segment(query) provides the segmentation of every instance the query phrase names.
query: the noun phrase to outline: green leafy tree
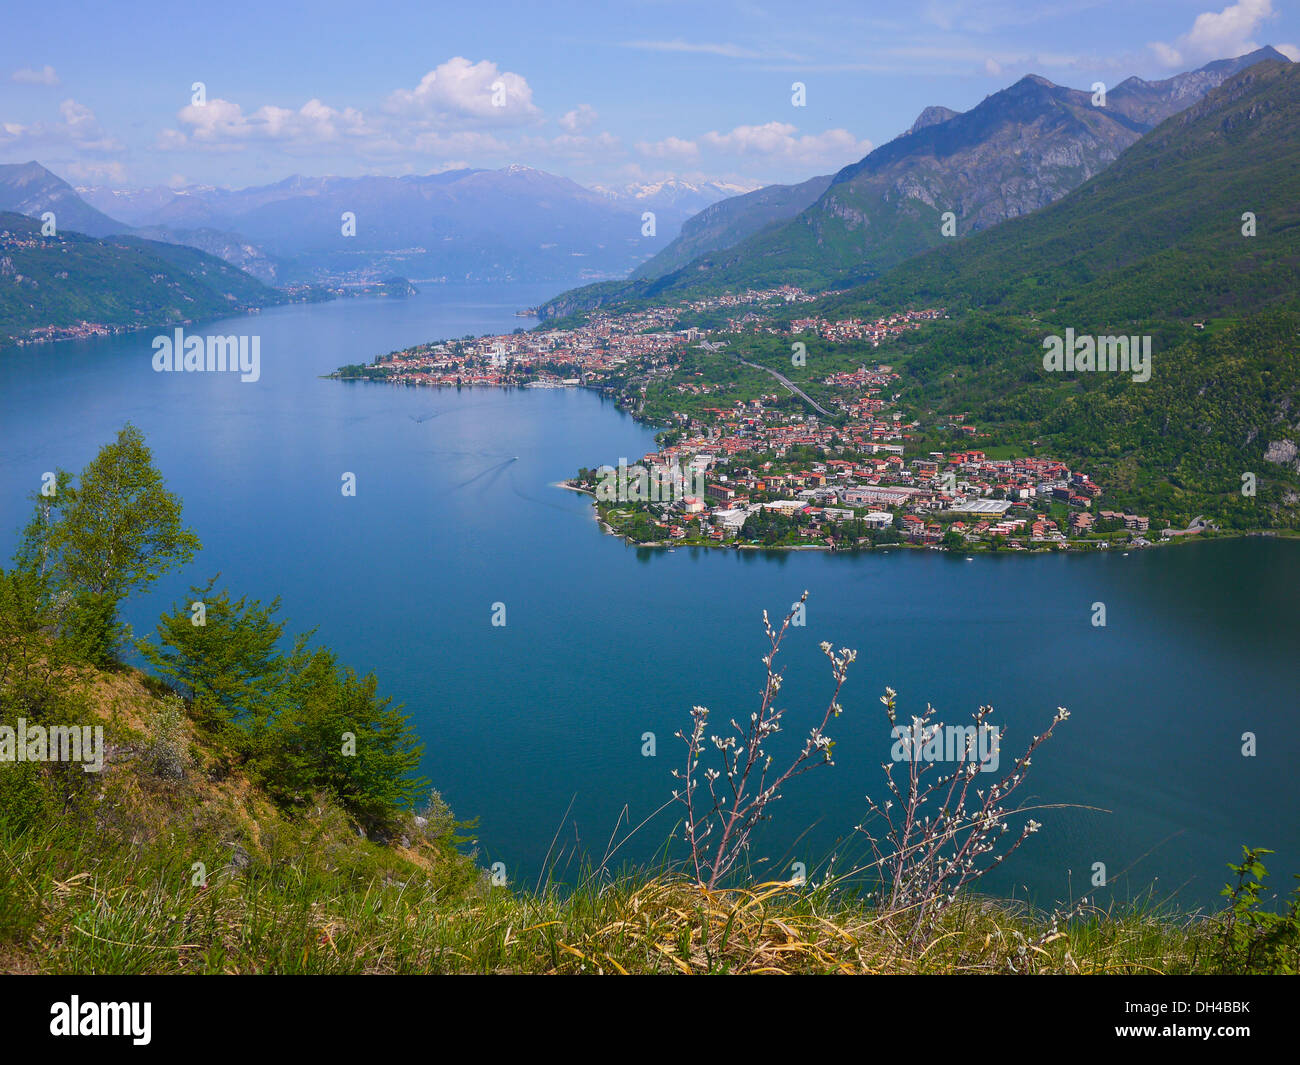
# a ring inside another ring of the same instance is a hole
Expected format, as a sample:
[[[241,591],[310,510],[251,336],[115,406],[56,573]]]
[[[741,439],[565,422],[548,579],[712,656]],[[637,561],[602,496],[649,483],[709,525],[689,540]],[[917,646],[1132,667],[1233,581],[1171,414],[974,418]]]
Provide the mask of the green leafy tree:
[[[276,695],[283,685],[287,659],[277,651],[287,622],[275,619],[281,605],[278,597],[265,606],[259,600],[233,599],[226,590],[215,591],[215,576],[203,586],[192,586],[188,602],[175,604],[172,611],[158,619],[156,644],[143,640],[136,644],[143,657],[185,697],[191,701],[196,717],[219,728],[240,723],[251,737],[260,733],[275,714]]]
[[[297,636],[288,652],[281,652],[287,622],[277,617],[281,601],[263,602],[214,589],[215,579],[191,589],[191,600],[177,604],[157,623],[156,642],[140,641],[137,646],[145,659],[189,701],[195,717],[226,738],[231,748],[279,802],[301,804],[322,791],[330,794],[363,825],[382,826],[425,794],[429,783],[413,776],[423,751],[408,717],[388,698],[379,697],[374,675],[360,676],[340,665],[332,651],[306,646],[313,633]]]
[[[193,532],[182,525],[180,499],[168,491],[139,430],[129,423],[83,470],[76,486],[65,471],[57,471],[54,495],[38,497],[37,511],[28,526],[16,562],[34,581],[38,593],[47,603],[61,632],[84,659],[100,666],[111,663],[121,632],[117,609],[131,591],[149,586],[165,571],[190,560],[201,545]]]
[[[328,790],[361,822],[380,827],[399,809],[409,807],[428,792],[429,782],[413,775],[424,749],[401,707],[378,695],[375,675],[358,676],[350,668],[340,667],[334,654],[321,648],[310,652],[300,647],[292,657],[284,706],[259,757],[269,789],[283,799],[300,803],[319,790]]]
[[[32,721],[54,720],[67,704],[67,685],[62,681],[74,663],[65,644],[51,637],[58,630],[52,603],[38,575],[17,566],[9,572],[0,571],[0,723],[13,725],[20,716]]]

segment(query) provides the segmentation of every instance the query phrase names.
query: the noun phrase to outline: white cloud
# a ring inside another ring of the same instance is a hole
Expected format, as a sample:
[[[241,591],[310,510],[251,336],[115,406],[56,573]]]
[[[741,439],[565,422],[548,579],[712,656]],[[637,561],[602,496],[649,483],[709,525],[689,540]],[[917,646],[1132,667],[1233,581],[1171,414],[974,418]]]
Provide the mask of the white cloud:
[[[54,86],[60,85],[60,79],[52,66],[46,65],[39,70],[31,68],[24,68],[14,71],[11,77],[12,81],[20,84]]]
[[[74,136],[82,138],[97,135],[99,127],[93,111],[89,108],[70,98],[61,102],[59,109],[67,128]]]
[[[187,145],[188,139],[184,133],[173,129],[163,129],[158,135],[155,147],[159,150],[167,151],[172,150],[179,150]]]
[[[596,121],[598,117],[597,112],[589,104],[583,103],[578,108],[566,112],[559,120],[559,125],[569,133],[578,133],[591,127]]]
[[[639,141],[634,148],[643,158],[666,161],[697,162],[704,152],[748,160],[745,165],[752,168],[756,159],[762,165],[787,164],[802,173],[816,167],[838,167],[859,159],[871,150],[872,142],[859,139],[845,129],[831,129],[815,134],[800,135],[795,125],[774,121],[761,125],[741,125],[727,132],[710,131],[693,140],[672,136],[653,142]]]
[[[268,105],[246,115],[239,104],[220,98],[213,98],[202,104],[189,104],[178,113],[178,119],[189,131],[164,130],[159,136],[158,147],[162,149],[179,148],[189,145],[216,147],[232,147],[251,141],[272,141],[299,146],[328,144],[365,135],[370,132],[362,113],[354,108],[335,109],[314,98],[296,110]]]
[[[111,161],[91,162],[80,160],[65,166],[67,176],[79,181],[119,185],[126,183],[126,168],[120,161]]]
[[[368,114],[355,107],[334,107],[315,97],[296,109],[267,104],[247,113],[239,103],[220,98],[186,106],[177,113],[179,129],[162,130],[155,143],[158,150],[204,149],[210,151],[239,151],[254,143],[273,143],[290,154],[305,155],[344,145],[361,157],[392,157],[413,152],[437,156],[509,155],[509,148],[492,131],[539,121],[542,113],[532,102],[531,88],[520,75],[500,71],[495,63],[455,57],[428,72],[414,89],[398,89],[388,95],[381,110]],[[595,120],[595,111],[585,105],[570,113],[575,124]]]
[[[872,149],[872,142],[858,139],[845,129],[833,129],[817,134],[799,136],[796,127],[791,124],[773,121],[759,126],[739,126],[727,133],[709,132],[700,137],[700,143],[713,150],[735,155],[760,156],[770,160],[782,160],[812,165],[827,163],[842,165],[860,158]]]
[[[693,43],[680,39],[665,41],[647,40],[623,42],[623,47],[651,51],[694,54],[710,54],[733,58],[761,58],[761,53],[732,43]]]
[[[693,159],[699,156],[699,148],[696,142],[672,136],[656,142],[637,142],[636,149],[639,153],[649,158],[668,159]]]
[[[1178,49],[1163,42],[1153,42],[1151,46],[1159,61],[1167,67],[1174,67],[1181,66],[1184,60]]]
[[[425,74],[414,90],[399,89],[390,94],[384,108],[389,113],[441,127],[485,125],[501,126],[530,124],[540,119],[542,112],[532,103],[532,91],[526,80],[518,74],[500,71],[494,62],[485,60],[474,63],[462,57],[454,57]]]
[[[93,111],[70,97],[59,104],[60,121],[26,124],[8,122],[0,126],[0,149],[8,151],[28,151],[35,155],[44,155],[53,157],[53,153],[70,150],[81,153],[110,154],[124,151],[123,143],[105,135]]]
[[[559,154],[589,154],[593,152],[606,152],[618,150],[621,146],[621,139],[605,130],[591,135],[573,134],[564,134],[551,139],[548,143],[550,150]]]
[[[1272,6],[1272,0],[1239,0],[1221,11],[1201,13],[1197,16],[1190,30],[1172,42],[1154,42],[1151,47],[1159,60],[1167,66],[1172,67],[1194,62],[1236,57],[1261,47],[1253,37],[1263,24],[1277,15]]]
[[[449,132],[430,130],[419,134],[410,142],[400,139],[388,139],[371,145],[372,150],[397,154],[408,151],[413,147],[417,152],[441,156],[459,156],[480,158],[486,156],[504,156],[509,154],[511,147],[491,133],[467,130]]]

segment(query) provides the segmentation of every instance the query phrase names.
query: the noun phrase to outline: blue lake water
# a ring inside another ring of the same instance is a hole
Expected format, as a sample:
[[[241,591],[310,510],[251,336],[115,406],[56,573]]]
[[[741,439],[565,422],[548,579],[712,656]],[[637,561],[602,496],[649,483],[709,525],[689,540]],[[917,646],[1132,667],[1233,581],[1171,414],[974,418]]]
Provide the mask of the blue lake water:
[[[478,816],[481,855],[530,885],[548,858],[584,849],[599,860],[618,822],[637,824],[669,798],[690,706],[703,703],[721,720],[751,712],[762,684],[762,609],[779,616],[807,588],[807,625],[787,639],[786,726],[792,734],[819,712],[830,689],[820,640],[859,650],[833,729],[837,764],[793,781],[754,849],[766,876],[862,850],[850,838],[869,794],[878,798],[891,740],[878,698],[886,684],[897,689],[904,715],[934,703],[944,723],[961,724],[983,702],[1008,729],[1003,764],[1064,705],[1073,715],[1036,759],[1023,796],[1044,826],[984,887],[1046,903],[1072,895],[1178,894],[1183,905],[1210,905],[1242,843],[1272,847],[1278,886],[1300,867],[1300,723],[1297,719],[1300,545],[1257,539],[1094,557],[965,557],[897,550],[871,555],[632,549],[597,530],[588,499],[554,486],[580,466],[641,456],[654,434],[593,394],[567,390],[432,390],[321,380],[323,372],[419,341],[532,325],[511,313],[552,293],[530,286],[429,286],[411,300],[362,299],[275,309],[196,330],[261,336],[261,380],[242,384],[235,375],[153,373],[149,334],[23,349],[0,356],[0,554],[9,557],[43,471],[78,469],[128,420],[140,427],[205,548],[190,567],[128,603],[127,617],[142,635],[186,587],[218,572],[234,593],[281,599],[294,631],[317,627],[320,639],[408,708],[426,745],[424,770],[460,816]],[[618,857],[646,861],[659,850],[676,817],[665,812],[625,844]],[[1112,894],[1090,889],[1093,863],[1105,862]],[[1092,626],[1092,603],[1106,603],[1107,627]],[[356,498],[341,495],[342,474],[356,474]],[[1241,735],[1257,736],[1257,756],[1243,758]],[[655,733],[657,757],[642,756],[643,733]],[[490,625],[495,602],[506,604],[506,627]]]

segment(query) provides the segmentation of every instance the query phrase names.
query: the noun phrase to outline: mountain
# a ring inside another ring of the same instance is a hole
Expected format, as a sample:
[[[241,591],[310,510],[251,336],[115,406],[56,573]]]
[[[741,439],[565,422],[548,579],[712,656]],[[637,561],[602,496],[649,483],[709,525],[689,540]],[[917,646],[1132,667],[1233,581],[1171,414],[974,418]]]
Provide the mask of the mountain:
[[[757,186],[727,182],[690,182],[673,178],[657,182],[636,182],[619,187],[593,186],[593,190],[608,196],[611,200],[654,210],[663,215],[668,227],[676,231],[683,221],[720,200],[748,193]]]
[[[1102,174],[1044,210],[914,258],[874,282],[826,301],[830,313],[865,303],[966,305],[997,313],[1052,315],[1080,328],[1106,328],[1149,319],[1196,320],[1296,303],[1300,283],[1300,66],[1285,62],[1264,62],[1235,75],[1198,102],[1152,131]],[[1243,236],[1245,212],[1255,215],[1255,236]]]
[[[119,235],[99,239],[60,228],[56,236],[42,237],[40,222],[20,213],[0,212],[0,345],[18,339],[48,338],[149,327],[162,327],[284,302],[288,297],[211,255],[191,248]]]
[[[191,246],[224,260],[268,284],[278,281],[279,263],[241,235],[201,226],[200,220],[210,217],[205,208],[191,216],[200,224],[193,228],[184,227],[185,211],[176,209],[176,205],[186,203],[186,198],[167,189],[117,193],[102,189],[76,189],[35,161],[24,164],[0,165],[0,211],[11,211],[39,219],[45,211],[54,211],[56,228],[95,237],[129,234],[161,242]],[[148,218],[163,213],[170,216],[174,224],[149,224]]]
[[[129,231],[130,227],[108,216],[84,201],[71,186],[35,161],[22,164],[0,164],[0,211],[14,212],[36,218],[48,211],[54,212],[56,228],[94,236],[105,236]]]
[[[682,221],[699,208],[739,189],[735,186],[670,182],[611,190],[589,190],[570,180],[527,167],[513,165],[499,170],[463,169],[422,176],[339,178],[294,176],[271,185],[235,190],[200,187],[122,191],[97,187],[81,190],[88,202],[115,211],[150,236],[198,244],[271,281],[342,279],[376,281],[395,275],[421,279],[507,280],[518,279],[567,281],[626,274],[671,240]],[[656,213],[656,234],[644,237],[642,215],[647,209]],[[343,236],[343,213],[355,215],[355,236]]]
[[[789,219],[816,201],[831,183],[832,177],[826,174],[795,185],[773,185],[718,201],[682,223],[680,235],[632,274],[636,278],[657,278],[673,272],[702,255],[737,244],[771,224]]]
[[[676,271],[697,258],[729,248],[775,223],[791,219],[816,202],[832,183],[833,175],[822,175],[794,185],[771,185],[725,199],[705,208],[683,223],[680,235],[670,244],[632,274],[637,279],[655,279]],[[959,113],[945,107],[931,106],[923,111],[908,132],[914,132],[954,117]]]
[[[136,227],[133,231],[134,235],[158,242],[183,245],[206,252],[249,274],[265,284],[274,285],[281,283],[284,263],[268,254],[258,245],[239,234],[205,227],[193,229],[157,225]]]
[[[1241,56],[1212,62],[1195,71],[1182,73],[1160,81],[1148,82],[1132,76],[1109,92],[1107,106],[1117,108],[1129,116],[1152,126],[1188,106],[1241,70],[1264,61],[1290,62],[1286,56],[1271,46],[1266,46]]]
[[[932,125],[936,125],[958,116],[959,112],[943,106],[931,106],[924,109],[907,132],[913,133]]]
[[[905,340],[889,360],[903,367],[905,395],[926,422],[961,412],[991,438],[1077,459],[1107,487],[1106,506],[1191,517],[1199,513],[1238,529],[1300,526],[1300,361],[1296,356],[1300,322],[1300,65],[1265,61],[1240,72],[1150,133],[1107,170],[1046,209],[913,258],[872,283],[825,298],[818,311],[831,319],[913,306],[944,306],[950,318]],[[1068,329],[1081,336],[1139,335],[1151,338],[1150,376],[1145,382],[1125,373],[1049,372],[1043,365],[1045,339]],[[1241,492],[1245,471],[1259,479],[1256,496]]]
[[[541,311],[585,309],[611,300],[677,298],[684,294],[786,283],[811,287],[844,286],[870,278],[917,254],[944,242],[943,219],[949,211],[960,238],[1044,207],[1107,168],[1143,134],[1236,72],[1258,62],[1286,58],[1270,47],[1157,82],[1130,78],[1107,95],[1104,106],[1095,106],[1091,93],[1062,87],[1033,74],[992,95],[967,112],[946,117],[947,109],[927,108],[909,130],[836,174],[819,198],[783,223],[752,229],[752,235],[723,250],[708,252],[668,273],[593,290],[566,293]],[[726,211],[726,200],[711,210]]]

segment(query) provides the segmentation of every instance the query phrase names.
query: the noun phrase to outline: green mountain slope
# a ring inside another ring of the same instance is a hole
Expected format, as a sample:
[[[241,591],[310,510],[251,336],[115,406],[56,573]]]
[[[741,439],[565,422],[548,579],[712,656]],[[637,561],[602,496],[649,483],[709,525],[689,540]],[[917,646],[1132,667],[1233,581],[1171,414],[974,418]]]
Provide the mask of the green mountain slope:
[[[676,271],[700,256],[733,246],[770,225],[786,221],[813,204],[831,184],[832,175],[822,175],[795,185],[771,185],[742,195],[730,197],[709,206],[687,220],[677,238],[634,272],[633,278],[654,279]]]
[[[243,310],[285,302],[287,296],[214,257],[192,248],[120,236],[98,239],[62,229],[55,237],[42,237],[40,222],[19,214],[0,212],[0,344],[34,336],[34,331],[69,330],[86,323],[116,330],[166,325],[229,314]]]
[[[1045,210],[936,250],[897,267],[884,278],[827,301],[832,315],[869,304],[966,304],[994,311],[1048,315],[1076,328],[1117,326],[1149,319],[1200,320],[1296,303],[1300,278],[1300,65],[1265,62],[1237,75],[1187,111],[1166,121],[1101,175]],[[1254,215],[1255,236],[1244,235],[1246,213]]]
[[[1190,109],[1162,123],[1103,173],[1042,211],[945,245],[901,264],[878,280],[777,312],[777,318],[872,319],[904,309],[944,308],[946,316],[899,337],[875,354],[807,335],[807,366],[790,368],[790,337],[779,333],[727,338],[731,353],[699,354],[707,380],[722,381],[741,342],[749,359],[789,375],[799,386],[813,390],[849,358],[885,360],[899,373],[899,407],[917,427],[909,445],[912,455],[977,446],[1001,454],[1049,454],[1091,474],[1104,491],[1094,508],[1149,515],[1154,530],[1185,528],[1198,515],[1233,530],[1300,530],[1300,66],[1265,62],[1236,74]],[[1045,341],[1069,331],[1081,336],[1136,336],[1150,339],[1150,376],[1044,367]]]
[[[822,313],[832,319],[906,306],[946,306],[951,319],[903,341],[897,362],[904,367],[907,398],[923,421],[936,425],[948,413],[965,412],[994,440],[1078,460],[1108,488],[1102,506],[1135,509],[1182,521],[1202,514],[1235,529],[1300,528],[1300,66],[1267,62],[1238,74],[1186,112],[1163,123],[1107,171],[1050,208],[906,262],[880,280],[822,301]],[[1046,371],[1043,341],[1070,328],[1080,335],[1148,335],[1152,338],[1151,380],[1139,383],[1131,374]],[[1247,211],[1255,215],[1256,236],[1242,235]],[[1255,495],[1241,491],[1246,473],[1258,482]]]
[[[837,173],[822,196],[794,217],[759,229],[737,244],[699,256],[669,274],[655,269],[626,282],[610,282],[566,292],[540,309],[543,316],[559,316],[618,301],[663,299],[791,283],[813,290],[864,282],[927,250],[1036,212],[1105,170],[1146,132],[1194,102],[1233,74],[1260,62],[1287,60],[1273,48],[1266,48],[1155,83],[1131,78],[1115,88],[1100,106],[1093,95],[1029,75],[962,114],[930,107],[908,131]],[[713,210],[738,212],[744,206],[724,201]],[[945,216],[951,213],[951,232],[944,233]]]

